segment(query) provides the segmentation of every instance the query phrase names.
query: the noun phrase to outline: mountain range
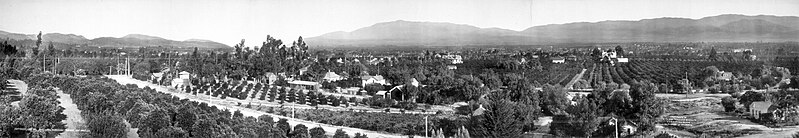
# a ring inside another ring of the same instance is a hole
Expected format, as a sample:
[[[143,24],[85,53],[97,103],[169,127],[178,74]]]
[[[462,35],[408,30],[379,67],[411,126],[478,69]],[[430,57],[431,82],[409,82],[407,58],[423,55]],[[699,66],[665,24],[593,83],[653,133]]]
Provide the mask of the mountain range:
[[[489,45],[531,45],[551,43],[596,43],[619,42],[710,42],[714,41],[735,42],[774,41],[799,41],[799,17],[793,16],[783,16],[761,15],[753,16],[728,14],[697,19],[679,18],[664,18],[646,19],[635,21],[617,21],[583,22],[534,26],[520,31],[498,28],[481,28],[469,25],[438,22],[417,22],[400,20],[396,21],[379,23],[349,32],[333,32],[305,39],[309,44],[323,46],[444,46]]]
[[[111,37],[101,37],[93,39],[88,39],[80,35],[55,33],[49,33],[41,35],[44,42],[53,42],[65,44],[77,45],[95,47],[111,47],[115,48],[122,47],[130,48],[147,47],[157,47],[159,46],[171,48],[191,48],[196,47],[202,49],[233,49],[230,46],[220,43],[208,40],[194,39],[179,41],[171,40],[159,37],[139,34],[130,34],[119,38]],[[37,34],[27,34],[11,33],[3,31],[0,31],[0,38],[4,39],[29,40],[37,40]]]

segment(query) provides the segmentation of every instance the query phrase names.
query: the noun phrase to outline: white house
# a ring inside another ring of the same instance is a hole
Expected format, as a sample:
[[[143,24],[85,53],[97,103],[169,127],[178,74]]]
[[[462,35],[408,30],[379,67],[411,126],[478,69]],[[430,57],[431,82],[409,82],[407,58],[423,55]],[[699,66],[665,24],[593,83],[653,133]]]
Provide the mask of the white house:
[[[382,75],[369,76],[367,75],[368,76],[363,76],[361,77],[362,83],[362,87],[364,87],[369,84],[375,84],[375,83],[383,85],[388,85],[388,84]]]
[[[329,82],[337,81],[342,80],[345,78],[339,75],[334,72],[327,72],[324,77],[323,80]]]
[[[629,59],[627,58],[618,58],[615,60],[619,63],[625,63],[629,62]]]
[[[769,113],[769,109],[773,103],[769,101],[757,101],[759,102],[755,102],[751,103],[749,110],[750,114],[756,119],[760,119],[760,115],[765,113]]]
[[[556,57],[552,58],[552,63],[565,63],[565,59],[561,57]]]
[[[172,82],[172,87],[178,88],[182,88],[186,86],[190,85],[190,81],[189,79],[191,74],[189,72],[183,71],[179,73],[178,74],[178,78],[173,79]]]
[[[301,81],[297,80],[299,81],[294,81],[288,82],[292,88],[300,88],[302,89],[314,91],[319,89],[321,86],[322,85],[316,82],[308,81]]]

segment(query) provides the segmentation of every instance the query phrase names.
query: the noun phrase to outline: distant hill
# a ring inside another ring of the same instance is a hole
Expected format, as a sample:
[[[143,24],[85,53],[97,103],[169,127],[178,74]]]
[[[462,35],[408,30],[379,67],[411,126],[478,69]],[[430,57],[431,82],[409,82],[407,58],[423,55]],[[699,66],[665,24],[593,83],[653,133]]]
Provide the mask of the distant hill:
[[[545,43],[583,43],[606,42],[632,42],[641,41],[662,42],[727,41],[735,42],[746,41],[799,41],[799,17],[791,16],[780,16],[760,15],[756,16],[736,15],[728,14],[697,19],[677,18],[664,18],[646,19],[635,21],[618,21],[584,22],[536,26],[520,31],[516,31],[498,28],[481,28],[473,26],[460,24],[433,22],[425,22],[397,21],[380,23],[350,32],[334,32],[306,39],[309,44],[323,46],[378,46],[382,45],[405,46],[437,46],[480,45],[529,45]]]
[[[233,49],[230,46],[220,43],[208,40],[195,39],[191,39],[184,41],[178,41],[166,39],[160,37],[137,34],[130,34],[120,38],[110,37],[103,37],[92,39],[88,39],[82,36],[73,34],[48,33],[42,35],[43,42],[53,42],[67,44],[91,46],[92,47],[134,48],[141,47],[156,47],[158,46],[176,48],[190,48],[197,47],[203,49]],[[36,34],[23,34],[11,33],[3,31],[0,31],[0,39],[10,39],[23,40],[27,39],[32,40],[36,40]]]

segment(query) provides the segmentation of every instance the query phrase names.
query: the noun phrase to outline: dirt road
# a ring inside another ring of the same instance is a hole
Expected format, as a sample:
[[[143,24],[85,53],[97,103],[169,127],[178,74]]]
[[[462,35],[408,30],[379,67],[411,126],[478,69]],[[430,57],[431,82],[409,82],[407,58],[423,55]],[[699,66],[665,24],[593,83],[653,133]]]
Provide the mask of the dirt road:
[[[61,133],[55,138],[73,138],[80,137],[88,132],[87,127],[86,129],[84,118],[80,115],[81,111],[78,109],[76,104],[74,104],[69,94],[65,94],[60,89],[56,89],[57,95],[59,96],[58,100],[60,103],[59,105],[66,109],[62,112],[68,117],[64,120],[61,121],[66,124],[66,128],[72,130],[77,130],[75,131],[66,131]]]

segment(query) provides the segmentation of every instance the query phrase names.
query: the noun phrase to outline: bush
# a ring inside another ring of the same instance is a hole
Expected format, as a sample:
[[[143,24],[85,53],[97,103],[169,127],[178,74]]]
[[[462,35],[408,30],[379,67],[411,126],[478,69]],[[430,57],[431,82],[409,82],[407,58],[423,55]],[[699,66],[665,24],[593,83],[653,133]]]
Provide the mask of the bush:
[[[121,138],[126,137],[128,130],[125,125],[122,117],[115,115],[111,115],[110,113],[106,114],[84,114],[87,119],[87,126],[90,132],[89,135],[91,137],[115,138]]]
[[[417,108],[418,107],[416,103],[415,102],[403,101],[401,102],[400,102],[396,105],[392,107],[401,108],[407,110],[413,110]]]
[[[370,106],[375,107],[384,108],[393,106],[396,102],[395,100],[391,99],[387,99],[379,97],[370,97],[368,101]]]
[[[374,95],[377,91],[381,91],[386,89],[385,88],[383,85],[375,83],[376,84],[369,84],[364,87],[364,91],[365,90],[367,91],[367,95]]]

